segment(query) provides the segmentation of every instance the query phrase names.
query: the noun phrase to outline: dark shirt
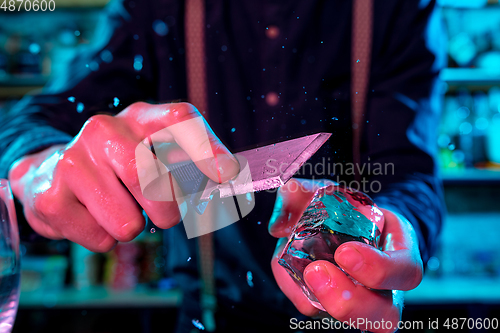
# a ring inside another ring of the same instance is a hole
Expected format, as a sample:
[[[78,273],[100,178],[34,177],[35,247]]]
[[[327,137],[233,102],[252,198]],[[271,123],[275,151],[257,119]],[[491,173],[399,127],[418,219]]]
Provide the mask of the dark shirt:
[[[351,1],[214,1],[206,3],[206,58],[208,70],[208,122],[225,144],[234,152],[264,144],[320,132],[332,132],[331,140],[313,157],[312,162],[352,164],[352,140],[350,106]],[[375,1],[371,76],[361,144],[361,163],[371,163],[371,168],[392,163],[388,174],[364,173],[375,191],[368,191],[379,205],[400,213],[412,223],[418,235],[421,254],[425,262],[433,252],[441,225],[443,207],[440,181],[436,177],[435,140],[440,108],[439,84],[435,80],[445,61],[441,26],[432,1],[411,1],[385,0]],[[107,15],[97,31],[98,42],[78,53],[61,77],[54,78],[41,95],[26,98],[0,122],[0,177],[5,177],[12,162],[23,155],[57,143],[66,143],[76,134],[89,117],[99,112],[116,113],[131,103],[138,101],[164,102],[187,99],[184,33],[184,3],[180,1],[113,1],[107,8]],[[293,313],[293,306],[280,291],[273,277],[269,264],[276,242],[266,231],[274,200],[272,193],[257,193],[255,210],[241,221],[215,232],[216,276],[221,313],[233,315],[237,312],[259,324],[259,314],[268,314],[267,320]],[[199,287],[195,239],[187,240],[182,224],[168,230],[169,266],[185,291],[184,324],[197,315],[197,291]],[[350,182],[353,174],[345,169],[338,173],[302,174],[306,178],[328,178]],[[267,104],[265,96],[274,91],[279,97],[277,106]],[[266,29],[271,26],[280,28],[276,39],[266,38]],[[252,271],[254,287],[250,287],[245,279],[248,271]],[[112,104],[116,96],[122,102],[117,108]]]

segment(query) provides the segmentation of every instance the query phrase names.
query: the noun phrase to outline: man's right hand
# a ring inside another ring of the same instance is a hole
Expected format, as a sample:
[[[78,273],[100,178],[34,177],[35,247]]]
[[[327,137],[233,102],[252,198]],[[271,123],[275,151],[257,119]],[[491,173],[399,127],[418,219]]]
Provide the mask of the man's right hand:
[[[239,170],[238,162],[216,136],[205,121],[185,121],[202,116],[196,108],[186,103],[154,105],[136,102],[115,116],[97,115],[90,118],[70,144],[54,146],[37,153],[26,156],[14,163],[9,172],[9,178],[14,194],[23,204],[25,217],[34,230],[43,236],[54,239],[66,238],[96,252],[106,252],[113,248],[117,241],[126,242],[136,237],[144,228],[145,223],[140,206],[157,226],[166,229],[175,225],[181,220],[177,201],[152,201],[144,198],[139,182],[135,154],[135,147],[152,134],[165,129],[163,140],[167,142],[177,142],[187,157],[194,161],[212,161],[212,163],[196,163],[201,171],[216,182],[223,182],[236,176]]]

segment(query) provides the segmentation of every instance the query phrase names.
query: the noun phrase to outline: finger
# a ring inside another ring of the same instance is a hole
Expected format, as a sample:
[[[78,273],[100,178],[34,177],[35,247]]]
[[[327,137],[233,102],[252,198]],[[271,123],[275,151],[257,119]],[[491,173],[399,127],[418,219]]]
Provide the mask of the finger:
[[[95,172],[96,169],[82,162],[77,170],[67,174],[66,181],[67,185],[77,198],[87,209],[90,214],[104,230],[108,233],[115,239],[122,242],[126,242],[130,241],[136,237],[144,230],[145,220],[136,202],[132,196],[119,181],[113,171],[107,168],[100,168],[99,172]]]
[[[381,236],[383,240],[383,247],[384,251],[380,251],[368,245],[358,242],[348,242],[341,245],[335,252],[335,260],[348,274],[361,283],[368,287],[376,289],[384,289],[407,290],[414,289],[421,282],[423,273],[423,266],[418,247],[418,241],[412,226],[406,219],[400,218],[391,212],[383,210],[385,218],[385,225]]]
[[[268,227],[269,233],[273,236],[279,238],[288,236],[291,232],[293,227],[299,220],[312,199],[316,190],[323,186],[335,183],[328,181],[314,181],[306,179],[298,179],[292,178],[284,185],[279,189],[275,203],[274,209]]]
[[[153,158],[150,151],[144,146],[140,146],[134,147],[136,142],[126,137],[122,137],[120,141],[125,150],[127,151],[136,149],[136,153],[137,159],[131,159],[118,153],[110,153],[106,158],[116,176],[128,190],[138,204],[143,208],[145,212],[157,227],[165,229],[172,227],[179,223],[181,219],[179,208],[182,204],[183,200],[183,195],[175,180],[165,166]],[[141,180],[139,180],[139,174],[141,174]],[[117,161],[112,163],[108,161]]]
[[[66,218],[64,222],[66,224],[70,224],[71,227],[64,226],[60,231],[63,236],[67,239],[81,245],[91,251],[96,252],[107,252],[114,248],[117,242],[115,238],[113,237],[101,226],[97,222],[85,207],[79,203],[75,203],[68,207],[68,212],[61,212]]]
[[[359,323],[358,318],[372,322],[391,321],[392,330],[380,330],[381,332],[386,331],[393,332],[400,317],[401,304],[394,302],[392,292],[388,291],[382,292],[369,290],[362,286],[354,284],[340,269],[333,264],[327,261],[320,260],[310,264],[305,268],[304,273],[305,281],[309,287],[328,313],[338,320]],[[358,329],[364,330],[370,328],[363,325],[359,325]]]
[[[271,263],[272,270],[276,281],[280,289],[301,313],[307,316],[315,316],[321,312],[312,305],[301,289],[282,266],[278,263],[279,257],[287,242],[287,238],[279,238]]]
[[[137,124],[133,129],[137,136],[144,140],[152,141],[153,144],[174,141],[183,149],[202,172],[214,181],[221,183],[235,177],[239,171],[239,163],[214,133],[208,124],[195,107],[190,104],[186,103],[152,105],[144,103],[136,103],[120,113],[117,117],[123,117]]]
[[[24,215],[29,224],[34,231],[40,235],[47,238],[57,240],[65,239],[61,234],[49,225],[36,216],[31,209],[30,210],[26,204],[24,207]]]
[[[25,213],[27,218],[34,230],[43,236],[53,239],[60,239],[65,238],[81,245],[94,252],[106,252],[112,249],[117,241],[103,229],[90,214],[87,209],[78,201],[74,195],[65,189],[61,189],[61,196],[45,195],[39,195],[34,204],[37,209],[29,209],[25,206]]]

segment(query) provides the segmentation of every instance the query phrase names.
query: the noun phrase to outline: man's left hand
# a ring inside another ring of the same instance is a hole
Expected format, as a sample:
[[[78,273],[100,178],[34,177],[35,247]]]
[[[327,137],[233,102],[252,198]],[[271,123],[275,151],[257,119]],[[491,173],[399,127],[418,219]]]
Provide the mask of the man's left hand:
[[[320,260],[311,263],[304,269],[304,280],[327,312],[337,320],[357,323],[362,321],[384,323],[378,330],[363,324],[356,328],[378,332],[394,332],[401,317],[403,302],[402,292],[389,292],[393,290],[410,290],[416,288],[422,280],[423,266],[419,250],[417,237],[411,223],[403,217],[381,207],[385,217],[385,223],[380,240],[382,251],[360,242],[347,242],[338,247],[334,256],[335,260],[345,272],[363,285],[356,284],[343,272],[331,262]],[[321,311],[314,307],[282,266],[278,264],[279,257],[293,228],[310,202],[318,185],[309,180],[292,179],[279,190],[274,211],[269,224],[269,232],[275,237],[280,238],[271,262],[273,273],[280,288],[302,314],[309,316],[318,316]]]

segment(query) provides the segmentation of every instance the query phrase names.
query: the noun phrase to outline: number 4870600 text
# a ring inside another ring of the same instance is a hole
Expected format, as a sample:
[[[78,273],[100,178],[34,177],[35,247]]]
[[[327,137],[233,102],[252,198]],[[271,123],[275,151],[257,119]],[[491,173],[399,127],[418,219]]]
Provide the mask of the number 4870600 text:
[[[3,10],[4,12],[11,11],[9,12],[20,11],[54,11],[56,4],[54,0],[4,0],[0,0],[1,4],[0,6],[0,10]]]

